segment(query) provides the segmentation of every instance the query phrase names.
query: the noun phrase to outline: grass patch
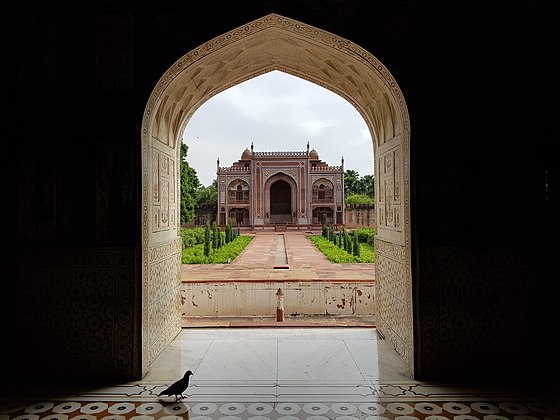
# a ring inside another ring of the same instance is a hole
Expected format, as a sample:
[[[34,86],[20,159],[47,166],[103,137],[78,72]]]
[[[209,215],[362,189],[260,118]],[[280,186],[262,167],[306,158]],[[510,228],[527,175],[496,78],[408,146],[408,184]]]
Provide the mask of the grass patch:
[[[371,244],[365,243],[360,243],[360,250],[361,254],[359,258],[347,252],[342,248],[340,248],[331,241],[320,235],[312,235],[307,238],[326,256],[328,260],[334,263],[374,263],[374,248]]]
[[[223,264],[228,262],[228,260],[233,261],[253,239],[253,236],[238,236],[231,242],[217,249],[212,249],[210,254],[207,258],[204,254],[204,244],[197,244],[182,250],[182,264]]]

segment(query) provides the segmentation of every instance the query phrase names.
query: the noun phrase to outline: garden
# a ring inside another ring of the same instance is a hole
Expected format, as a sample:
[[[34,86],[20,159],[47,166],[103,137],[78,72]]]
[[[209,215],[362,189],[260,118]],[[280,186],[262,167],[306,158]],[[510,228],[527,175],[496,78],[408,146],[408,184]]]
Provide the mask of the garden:
[[[356,229],[350,232],[343,227],[339,232],[335,232],[333,226],[328,226],[323,223],[321,235],[312,235],[307,238],[326,256],[328,260],[334,263],[373,263],[375,259],[374,256],[374,244],[375,228],[362,228]]]
[[[223,264],[232,262],[252,240],[253,236],[241,235],[239,228],[234,230],[229,219],[225,230],[223,233],[216,222],[208,223],[203,227],[189,228],[181,228],[180,232],[182,240],[182,264]]]

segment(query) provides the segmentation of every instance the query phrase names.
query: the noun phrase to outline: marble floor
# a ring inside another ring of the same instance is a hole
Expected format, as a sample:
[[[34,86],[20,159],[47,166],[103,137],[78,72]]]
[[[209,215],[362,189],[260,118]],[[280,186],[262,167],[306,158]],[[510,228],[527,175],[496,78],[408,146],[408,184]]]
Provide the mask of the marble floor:
[[[23,389],[12,389],[11,396],[5,393],[0,397],[0,419],[71,419],[140,420],[159,419],[222,420],[297,420],[414,419],[439,420],[444,419],[467,420],[471,419],[500,420],[504,419],[527,420],[535,419],[560,420],[560,389],[543,388],[534,383],[500,386],[489,384],[464,385],[420,382],[413,379],[403,362],[386,341],[377,336],[375,328],[301,328],[185,328],[153,363],[147,376],[136,382],[97,386],[80,384],[41,384]],[[172,397],[159,397],[159,393],[182,375],[187,369],[194,372],[184,398],[178,402]]]
[[[375,385],[384,382],[388,383],[409,382],[413,380],[402,359],[392,350],[387,342],[378,338],[374,328],[229,328],[225,329],[184,329],[177,339],[155,360],[143,383],[159,383],[177,379],[188,369],[194,372],[189,390],[190,399],[234,396],[247,400],[288,401],[314,395],[318,398],[329,399],[333,397],[359,399],[373,390]]]

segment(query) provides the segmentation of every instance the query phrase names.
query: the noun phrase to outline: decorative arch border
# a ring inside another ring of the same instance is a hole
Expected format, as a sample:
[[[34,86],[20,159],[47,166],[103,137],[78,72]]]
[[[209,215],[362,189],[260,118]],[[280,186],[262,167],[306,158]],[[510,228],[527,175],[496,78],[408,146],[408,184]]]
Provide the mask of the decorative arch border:
[[[334,191],[335,187],[335,184],[332,179],[329,179],[325,177],[319,177],[321,178],[313,179],[312,182],[312,188],[315,188],[315,186],[317,183],[324,182],[329,184],[331,189]]]
[[[246,185],[246,190],[249,190],[250,192],[250,186],[248,182],[247,181],[240,178],[236,178],[230,181],[228,179],[227,190],[229,191],[234,183],[241,184],[244,188]]]
[[[290,186],[291,190],[291,204],[292,218],[297,218],[299,206],[297,204],[297,182],[291,177],[284,173],[280,172],[268,178],[266,182],[264,187],[265,195],[264,199],[265,201],[264,205],[265,211],[265,223],[270,223],[270,217],[271,195],[270,191],[272,185],[278,181],[283,181],[287,182]]]
[[[376,248],[379,258],[375,268],[378,294],[384,289],[382,299],[376,298],[376,306],[384,305],[384,313],[378,317],[377,326],[414,372],[414,349],[413,332],[410,200],[410,120],[405,100],[400,88],[387,68],[369,52],[348,40],[326,31],[276,14],[270,14],[221,35],[182,56],[162,76],[148,98],[141,124],[142,212],[142,305],[141,346],[142,374],[147,373],[149,365],[161,347],[146,341],[147,324],[151,289],[148,273],[155,257],[163,255],[162,249],[173,249],[172,258],[181,251],[177,226],[176,238],[154,238],[151,228],[152,165],[150,161],[156,144],[174,152],[178,163],[180,137],[191,116],[204,102],[220,92],[240,83],[273,70],[279,70],[319,85],[343,97],[354,106],[364,119],[372,135],[374,147],[376,191],[391,179],[380,168],[389,155],[400,156],[402,167],[402,179],[393,180],[394,184],[401,181],[402,195],[402,224],[400,229],[378,229]],[[206,83],[206,79],[194,80],[202,63],[215,57],[222,59],[222,53],[247,40],[270,40],[278,36],[288,37],[298,42],[302,40],[318,50],[330,52],[341,63],[358,67],[375,82],[373,91],[365,91],[360,98],[358,90],[346,91],[344,84],[327,82],[323,76],[301,68],[279,54],[273,57],[267,67],[253,71],[243,70],[235,78],[220,82],[214,89]],[[178,92],[199,96],[185,105],[185,98],[174,98],[173,94]],[[191,91],[180,84],[184,78],[196,85]],[[378,203],[376,210],[379,216],[384,211],[383,203]],[[176,175],[175,192],[179,192],[179,176]],[[386,276],[395,277],[390,281],[379,281]],[[175,271],[180,282],[180,264]],[[174,211],[179,215],[180,205],[175,205]],[[400,297],[398,290],[404,290],[404,297]],[[167,339],[172,339],[173,332],[168,332]],[[174,166],[178,175],[179,165]],[[387,178],[380,184],[382,176]]]

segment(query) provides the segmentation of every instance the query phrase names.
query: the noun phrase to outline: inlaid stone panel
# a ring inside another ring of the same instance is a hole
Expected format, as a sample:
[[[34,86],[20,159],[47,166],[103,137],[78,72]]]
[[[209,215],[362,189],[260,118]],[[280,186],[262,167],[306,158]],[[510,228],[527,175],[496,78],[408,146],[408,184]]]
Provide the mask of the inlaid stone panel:
[[[407,262],[405,248],[401,246],[376,239],[376,292],[375,296],[377,325],[379,330],[392,344],[408,365],[411,371],[413,370],[413,342],[412,319],[412,300],[410,282],[407,270]]]
[[[521,371],[531,366],[536,361],[536,345],[530,347],[525,343],[536,343],[536,332],[529,327],[536,324],[536,281],[537,265],[534,251],[527,249],[504,249],[494,248],[485,250],[465,248],[423,249],[419,255],[420,322],[422,339],[421,356],[421,367],[426,374],[435,375],[473,374],[494,371]]]
[[[22,375],[27,376],[100,376],[104,375],[129,377],[133,374],[134,311],[134,296],[133,288],[135,259],[133,250],[120,249],[116,250],[98,249],[77,250],[73,249],[47,250],[27,250],[21,257],[20,272],[20,319],[22,330],[26,332],[21,338],[20,358]]]
[[[180,314],[181,309],[180,286],[180,258],[181,242],[179,238],[175,240],[150,248],[150,261],[147,275],[143,305],[143,313],[147,315],[144,327],[144,340],[145,362],[149,364],[174,337],[181,329]]]

